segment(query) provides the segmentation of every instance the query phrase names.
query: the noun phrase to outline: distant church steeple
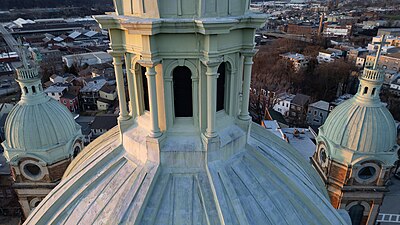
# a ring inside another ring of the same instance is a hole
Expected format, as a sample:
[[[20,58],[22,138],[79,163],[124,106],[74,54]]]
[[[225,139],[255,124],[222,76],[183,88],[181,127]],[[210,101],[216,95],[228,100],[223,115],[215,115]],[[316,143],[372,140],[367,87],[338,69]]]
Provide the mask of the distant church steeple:
[[[16,79],[21,88],[21,99],[11,111],[6,119],[5,128],[5,140],[2,144],[5,150],[4,155],[10,164],[14,181],[14,188],[19,200],[25,218],[59,182],[64,172],[74,156],[80,152],[83,147],[81,130],[79,125],[75,122],[73,117],[67,108],[45,94],[41,82],[41,77],[39,73],[39,67],[35,61],[29,60],[26,47],[20,42],[18,48],[22,65],[16,69],[17,74]]]

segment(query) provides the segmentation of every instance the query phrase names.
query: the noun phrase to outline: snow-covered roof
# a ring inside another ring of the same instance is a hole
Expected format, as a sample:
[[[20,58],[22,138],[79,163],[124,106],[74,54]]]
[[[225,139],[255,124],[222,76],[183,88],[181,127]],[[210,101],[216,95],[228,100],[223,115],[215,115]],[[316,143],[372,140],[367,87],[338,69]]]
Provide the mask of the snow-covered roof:
[[[88,37],[92,37],[98,33],[95,31],[90,31],[84,34],[84,35]]]
[[[76,31],[75,31],[67,36],[69,37],[73,39],[74,39],[80,36],[82,34],[80,32]]]

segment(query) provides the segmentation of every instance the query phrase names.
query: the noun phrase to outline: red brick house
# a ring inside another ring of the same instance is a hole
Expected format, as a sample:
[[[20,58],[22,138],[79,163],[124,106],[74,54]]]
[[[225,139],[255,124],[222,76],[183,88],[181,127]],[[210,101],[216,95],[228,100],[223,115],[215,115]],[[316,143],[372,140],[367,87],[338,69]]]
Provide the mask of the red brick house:
[[[79,103],[78,96],[70,93],[64,93],[60,98],[60,102],[68,108],[72,113],[76,113],[79,108]]]

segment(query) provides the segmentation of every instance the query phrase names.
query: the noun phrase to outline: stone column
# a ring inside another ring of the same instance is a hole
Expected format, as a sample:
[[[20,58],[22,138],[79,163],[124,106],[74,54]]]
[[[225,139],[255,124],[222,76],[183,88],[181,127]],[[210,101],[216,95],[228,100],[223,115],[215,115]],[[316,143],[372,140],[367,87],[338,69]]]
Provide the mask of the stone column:
[[[124,83],[122,66],[122,62],[121,58],[123,57],[123,53],[110,53],[113,57],[113,61],[115,72],[116,81],[117,87],[118,98],[119,102],[120,114],[117,120],[124,121],[129,119],[127,108]]]
[[[217,92],[217,86],[218,70],[219,62],[207,62],[207,69],[206,73],[207,79],[207,126],[206,133],[205,135],[210,138],[216,137],[218,135],[217,134],[215,130],[216,116]]]
[[[366,224],[369,225],[374,225],[378,215],[379,211],[379,205],[377,204],[373,204],[371,207],[369,214],[368,219]]]
[[[253,61],[252,60],[253,58],[253,54],[244,54],[244,60],[243,75],[244,77],[242,90],[243,92],[242,102],[240,116],[239,114],[239,119],[247,121],[251,119],[249,115],[248,107],[249,107],[250,86],[251,78],[251,74]]]
[[[156,77],[156,73],[154,65],[150,65],[152,66],[146,66],[146,75],[148,84],[150,113],[151,122],[150,137],[152,137],[156,138],[161,136],[162,134],[159,127],[158,115],[157,96]]]
[[[200,124],[199,123],[198,119],[199,117],[199,108],[198,85],[199,81],[198,77],[192,77],[192,85],[193,91],[192,89],[193,97],[192,101],[193,103],[193,117],[194,125]]]
[[[136,110],[136,106],[135,101],[136,103],[135,90],[135,85],[134,76],[132,72],[133,71],[132,68],[132,54],[128,53],[126,53],[125,56],[125,62],[127,74],[128,91],[129,99],[129,114],[131,117],[135,117],[137,114]]]

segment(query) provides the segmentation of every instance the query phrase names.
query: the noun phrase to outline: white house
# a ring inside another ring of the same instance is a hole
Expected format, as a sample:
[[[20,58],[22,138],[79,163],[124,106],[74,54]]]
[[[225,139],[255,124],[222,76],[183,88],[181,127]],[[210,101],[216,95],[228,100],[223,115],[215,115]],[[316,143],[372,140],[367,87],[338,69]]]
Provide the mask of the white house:
[[[45,93],[50,97],[51,97],[56,100],[59,101],[63,94],[68,90],[67,87],[61,86],[51,86],[46,89],[45,88]]]
[[[105,52],[94,52],[90,53],[87,53],[71,55],[67,55],[62,57],[62,60],[67,67],[71,67],[72,65],[77,64],[78,66],[82,66],[85,64],[89,65],[93,65],[107,63],[111,63],[113,59],[111,55]]]
[[[286,59],[287,59],[292,62],[294,70],[298,71],[299,70],[308,66],[309,61],[304,55],[297,53],[292,53],[288,52],[288,53],[281,54],[280,56]]]
[[[322,63],[326,62],[329,63],[335,61],[335,60],[337,57],[336,53],[327,51],[320,51],[318,54],[317,58],[318,62],[318,63]]]
[[[291,94],[287,94],[286,92],[277,96],[277,97],[274,102],[275,102],[274,106],[273,107],[274,110],[280,113],[284,116],[288,116],[291,103],[291,102],[295,96],[296,95]]]

